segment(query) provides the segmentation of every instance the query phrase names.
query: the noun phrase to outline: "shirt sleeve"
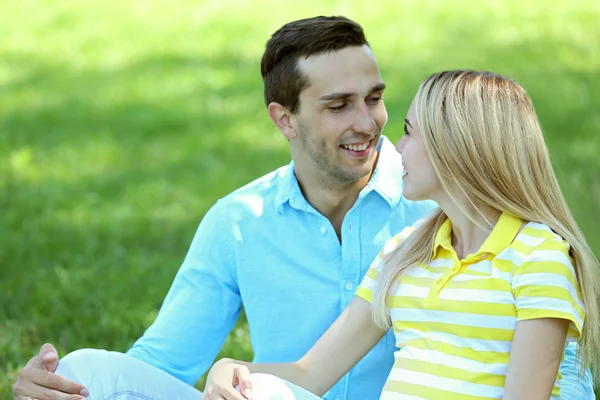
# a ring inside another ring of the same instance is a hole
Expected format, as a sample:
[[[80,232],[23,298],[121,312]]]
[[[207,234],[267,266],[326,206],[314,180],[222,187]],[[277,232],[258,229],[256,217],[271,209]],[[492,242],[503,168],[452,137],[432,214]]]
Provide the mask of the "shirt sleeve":
[[[570,245],[562,239],[551,239],[543,242],[535,248],[515,271],[512,286],[516,302],[517,320],[526,320],[542,318],[558,318],[570,321],[567,337],[569,342],[578,340],[581,334],[585,316],[580,289],[569,253]]]
[[[578,343],[572,342],[565,347],[564,358],[560,366],[560,373],[562,376],[560,380],[560,397],[566,399],[585,399],[592,400],[596,399],[594,392],[594,383],[590,368],[586,368],[584,376],[580,376],[579,371],[579,364],[580,360],[577,356]]]
[[[371,303],[372,303],[374,294],[377,287],[377,280],[383,266],[385,258],[395,249],[402,240],[410,235],[414,231],[414,227],[407,227],[399,233],[386,241],[382,250],[378,254],[372,262],[356,292],[356,296],[357,296]]]
[[[207,212],[198,228],[182,265],[178,272],[155,320],[139,340],[135,342],[128,354],[160,369],[191,385],[195,384],[201,376],[210,367],[239,316],[241,308],[241,299],[238,287],[236,268],[233,252],[231,228],[228,222],[226,208],[221,199]]]

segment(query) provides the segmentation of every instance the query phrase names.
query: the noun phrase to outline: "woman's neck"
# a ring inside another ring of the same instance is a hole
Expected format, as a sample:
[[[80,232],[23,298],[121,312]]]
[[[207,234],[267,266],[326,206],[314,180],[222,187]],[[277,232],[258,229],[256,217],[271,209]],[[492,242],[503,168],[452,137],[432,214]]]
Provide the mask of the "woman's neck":
[[[487,207],[480,207],[479,210],[473,205],[467,201],[463,202],[462,207],[459,207],[453,200],[447,199],[450,201],[438,201],[438,203],[451,222],[452,226],[452,244],[460,260],[471,254],[476,254],[490,234],[501,215],[501,212]]]

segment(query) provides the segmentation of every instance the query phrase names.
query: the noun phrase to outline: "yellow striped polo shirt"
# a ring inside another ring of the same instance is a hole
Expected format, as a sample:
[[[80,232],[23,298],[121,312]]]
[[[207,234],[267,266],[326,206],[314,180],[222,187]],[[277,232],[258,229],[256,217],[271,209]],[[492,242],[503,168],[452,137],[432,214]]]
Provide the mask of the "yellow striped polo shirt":
[[[579,339],[585,314],[579,287],[569,254],[569,244],[545,225],[532,222],[527,223],[504,212],[478,252],[459,260],[451,244],[451,223],[448,218],[437,231],[432,262],[409,269],[400,279],[387,298],[396,339],[395,363],[384,387],[381,399],[451,399],[456,400],[497,399],[502,398],[512,342],[517,321],[541,318],[562,318],[570,321],[567,340],[571,341]],[[403,232],[390,239],[371,266],[356,293],[371,303],[384,256],[394,249],[415,228],[406,228]],[[559,397],[558,375],[552,394]]]

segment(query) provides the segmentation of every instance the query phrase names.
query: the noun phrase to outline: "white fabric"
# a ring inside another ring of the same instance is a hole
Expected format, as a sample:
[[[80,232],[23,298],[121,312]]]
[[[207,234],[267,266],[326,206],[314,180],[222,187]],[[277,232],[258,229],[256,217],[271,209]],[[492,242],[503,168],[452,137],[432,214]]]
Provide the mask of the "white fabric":
[[[89,390],[88,400],[201,400],[203,394],[193,387],[181,381],[169,374],[155,367],[122,353],[95,349],[82,349],[71,353],[64,358],[60,360],[56,374],[60,376],[83,385]],[[275,376],[264,374],[252,374],[253,390],[252,400],[316,400],[320,398],[305,390]]]

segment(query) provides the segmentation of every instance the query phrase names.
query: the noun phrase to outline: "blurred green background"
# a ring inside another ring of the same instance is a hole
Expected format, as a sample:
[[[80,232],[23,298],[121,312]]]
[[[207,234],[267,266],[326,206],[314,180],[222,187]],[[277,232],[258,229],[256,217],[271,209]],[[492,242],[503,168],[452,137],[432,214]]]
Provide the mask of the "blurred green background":
[[[547,137],[553,163],[570,206],[596,253],[600,252],[600,155],[600,2],[590,0],[466,1],[411,1],[383,0],[353,5],[345,1],[270,2],[266,0],[164,1],[2,1],[0,16],[0,398],[12,399],[11,388],[19,370],[44,342],[53,342],[62,354],[85,346],[125,351],[155,317],[202,216],[219,197],[289,161],[287,143],[266,116],[259,65],[265,42],[273,31],[289,20],[317,15],[343,14],[363,24],[387,83],[386,102],[390,116],[385,133],[395,142],[401,135],[403,117],[420,81],[432,71],[457,68],[489,69],[516,78],[531,94]],[[245,359],[253,357],[243,316],[220,354]]]

